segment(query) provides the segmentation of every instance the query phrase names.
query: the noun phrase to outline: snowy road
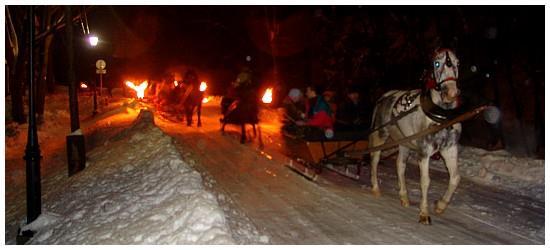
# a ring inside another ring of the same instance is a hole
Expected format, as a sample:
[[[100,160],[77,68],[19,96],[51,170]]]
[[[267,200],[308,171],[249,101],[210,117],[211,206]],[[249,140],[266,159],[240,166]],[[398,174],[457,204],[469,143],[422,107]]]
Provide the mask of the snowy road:
[[[164,131],[175,138],[183,154],[189,154],[199,162],[198,170],[211,179],[220,204],[225,204],[229,221],[234,232],[239,231],[239,222],[245,217],[256,227],[260,234],[269,236],[269,242],[273,244],[544,244],[544,202],[478,185],[463,179],[447,211],[442,216],[432,215],[433,226],[424,226],[417,223],[420,194],[416,166],[408,166],[407,177],[411,206],[407,209],[400,206],[396,188],[396,179],[393,160],[383,161],[380,173],[383,196],[377,199],[370,194],[367,178],[358,183],[326,171],[316,183],[312,183],[283,166],[288,159],[278,151],[281,144],[274,115],[269,113],[271,122],[262,124],[264,142],[266,146],[263,151],[259,150],[257,142],[250,142],[244,145],[238,144],[238,128],[228,126],[229,132],[222,136],[219,130],[219,108],[213,104],[203,105],[203,128],[189,127],[156,116],[155,122]],[[432,179],[429,197],[430,201],[437,199],[446,189],[448,174],[431,170]],[[248,239],[233,233],[238,243],[263,243]]]

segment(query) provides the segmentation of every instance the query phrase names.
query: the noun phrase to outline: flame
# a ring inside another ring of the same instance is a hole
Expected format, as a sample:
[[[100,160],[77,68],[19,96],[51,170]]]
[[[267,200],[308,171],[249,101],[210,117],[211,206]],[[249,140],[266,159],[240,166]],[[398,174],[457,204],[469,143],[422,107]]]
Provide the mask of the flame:
[[[144,94],[146,87],[147,89],[148,83],[147,81],[142,82],[141,84],[137,86],[132,82],[130,81],[126,81],[126,85],[136,91],[137,97],[138,99],[142,99],[144,98]]]
[[[173,84],[174,82],[174,86],[176,86],[176,88],[179,84],[177,80],[174,80]]]
[[[272,102],[272,94],[273,88],[267,88],[262,98],[262,102],[268,104]]]
[[[85,83],[81,83],[80,87],[84,89],[88,88],[88,87]]]
[[[207,83],[203,81],[204,82],[201,82],[199,90],[202,92],[204,92],[207,88]]]
[[[202,103],[207,103],[213,99],[213,97],[212,96],[208,96],[203,98]]]

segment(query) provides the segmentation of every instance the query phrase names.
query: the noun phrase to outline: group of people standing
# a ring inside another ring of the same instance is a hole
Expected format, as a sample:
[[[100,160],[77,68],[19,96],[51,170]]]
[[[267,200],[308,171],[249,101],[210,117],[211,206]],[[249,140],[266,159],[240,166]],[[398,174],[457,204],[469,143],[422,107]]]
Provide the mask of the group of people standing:
[[[370,105],[361,99],[359,89],[354,86],[348,88],[345,92],[345,98],[338,103],[335,91],[326,90],[319,86],[308,86],[305,90],[305,96],[299,88],[291,88],[288,95],[283,101],[284,112],[283,131],[299,136],[306,136],[323,132],[326,138],[332,138],[335,131],[364,131],[369,129],[370,123],[370,116],[372,111]]]

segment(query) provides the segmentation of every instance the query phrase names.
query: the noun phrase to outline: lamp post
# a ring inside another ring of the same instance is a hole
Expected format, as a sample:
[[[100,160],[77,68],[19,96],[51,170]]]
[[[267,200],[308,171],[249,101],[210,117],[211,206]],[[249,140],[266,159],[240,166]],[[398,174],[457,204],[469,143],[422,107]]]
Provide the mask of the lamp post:
[[[94,116],[98,113],[97,108],[97,83],[94,82],[92,87],[93,95],[93,111],[92,115]],[[99,39],[96,35],[89,35],[87,38],[88,41],[91,47],[95,47],[98,45]],[[100,91],[99,96],[101,96],[102,83],[100,83]],[[100,81],[102,80],[101,78]]]
[[[40,160],[41,158],[37,132],[34,102],[35,93],[34,89],[33,54],[33,46],[35,26],[34,23],[34,6],[29,6],[28,15],[29,38],[28,42],[29,56],[28,70],[29,78],[29,120],[27,143],[24,158],[26,162],[26,188],[27,220],[27,224],[29,224],[37,219],[41,212],[41,189],[40,166]],[[17,244],[24,244],[33,237],[35,232],[30,230],[21,231],[20,227],[16,240]]]
[[[33,54],[34,28],[34,19],[33,6],[29,6],[29,62],[28,64],[29,70],[29,120],[27,144],[25,153],[26,167],[27,197],[27,223],[30,223],[36,219],[41,213],[41,193],[40,170],[40,148],[39,148],[35,114],[34,99],[35,93],[34,89]]]
[[[96,73],[99,74],[100,84],[100,90],[99,94],[100,98],[102,94],[102,87],[103,83],[102,76],[104,74],[106,74],[106,63],[104,60],[100,59],[96,61]]]

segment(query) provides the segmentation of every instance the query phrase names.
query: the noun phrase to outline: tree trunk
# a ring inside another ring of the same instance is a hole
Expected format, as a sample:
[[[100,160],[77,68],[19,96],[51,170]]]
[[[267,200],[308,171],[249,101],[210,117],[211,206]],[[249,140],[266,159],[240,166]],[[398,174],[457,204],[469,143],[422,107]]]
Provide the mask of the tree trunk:
[[[47,93],[53,93],[55,89],[55,81],[54,64],[49,62],[51,62],[51,60],[49,59],[53,58],[52,50],[49,49],[50,47],[51,49],[51,43],[50,46],[48,49],[48,59],[49,58],[47,66],[47,76],[46,81],[47,89]],[[52,34],[52,38],[50,42],[53,41],[53,36]]]
[[[78,108],[78,100],[76,91],[77,91],[76,87],[75,78],[74,65],[73,34],[72,17],[71,6],[64,6],[65,11],[66,31],[66,36],[67,46],[66,46],[68,58],[67,59],[67,69],[69,89],[69,105],[70,111],[71,129],[72,133],[80,128]]]
[[[40,53],[38,58],[41,62],[37,68],[41,71],[37,74],[38,76],[38,81],[35,81],[38,83],[36,95],[37,98],[36,103],[36,111],[38,115],[38,124],[42,124],[44,120],[44,108],[46,100],[46,91],[48,74],[49,54],[50,49],[52,42],[53,37],[53,33],[48,34],[42,44]],[[52,16],[50,9],[46,5],[43,9],[40,28],[41,31],[44,32],[50,29],[51,16]],[[37,46],[39,49],[41,48]]]
[[[27,71],[25,66],[27,61],[26,60],[28,57],[27,41],[28,39],[26,30],[21,28],[24,22],[23,13],[19,12],[21,15],[18,19],[19,22],[16,21],[16,31],[18,39],[19,54],[16,60],[14,71],[13,79],[10,83],[11,96],[12,104],[12,117],[14,121],[20,124],[26,123],[26,119],[24,111],[23,97],[25,92],[24,90],[26,75]]]
[[[45,100],[47,84],[47,78],[51,76],[48,75],[49,61],[49,50],[53,37],[52,33],[45,38],[43,45],[43,48],[41,57],[42,63],[40,66],[40,75],[37,88],[37,107],[38,121],[40,125],[43,120],[44,111],[45,107]]]

